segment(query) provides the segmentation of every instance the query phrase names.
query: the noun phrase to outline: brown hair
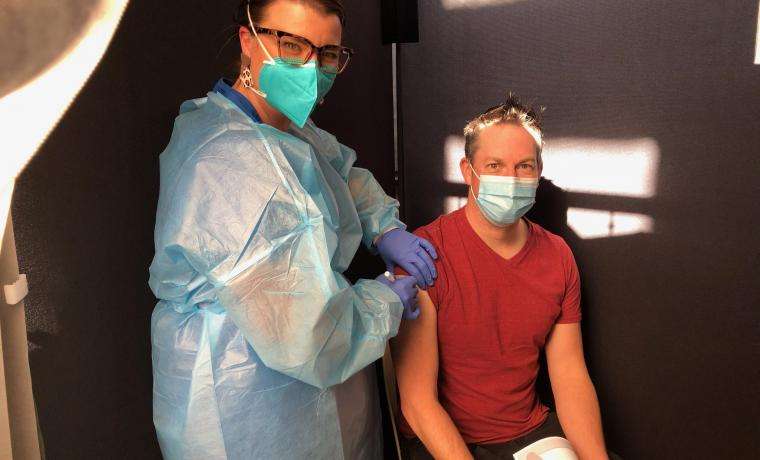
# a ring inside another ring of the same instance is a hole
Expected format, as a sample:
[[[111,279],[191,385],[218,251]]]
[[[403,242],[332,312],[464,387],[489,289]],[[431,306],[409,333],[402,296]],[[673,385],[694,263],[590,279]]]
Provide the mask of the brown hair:
[[[245,27],[249,26],[246,8],[250,6],[251,19],[256,23],[260,22],[263,17],[264,11],[266,7],[278,0],[242,0],[234,13],[234,22],[239,25]],[[346,21],[344,8],[342,0],[296,0],[302,3],[307,3],[321,10],[326,14],[333,14],[337,16],[344,27]]]
[[[465,155],[468,161],[472,162],[474,153],[477,149],[477,141],[482,130],[491,125],[506,123],[513,123],[523,127],[535,139],[537,146],[537,163],[540,170],[542,166],[541,154],[543,147],[543,139],[541,114],[544,107],[535,108],[521,103],[518,97],[510,92],[503,103],[489,109],[468,122],[464,129],[465,145]]]

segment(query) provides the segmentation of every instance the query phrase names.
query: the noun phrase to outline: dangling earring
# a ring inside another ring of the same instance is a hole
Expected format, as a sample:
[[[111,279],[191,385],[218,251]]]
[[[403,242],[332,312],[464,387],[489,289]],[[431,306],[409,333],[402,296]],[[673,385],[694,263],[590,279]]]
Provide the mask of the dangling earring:
[[[249,89],[253,89],[252,76],[250,69],[250,64],[251,62],[249,57],[243,53],[241,53],[240,58],[240,78],[241,82],[245,88]]]
[[[242,70],[241,75],[241,81],[244,87],[250,90],[254,90],[253,85],[252,79],[252,75],[250,71],[250,67],[247,66]]]
[[[252,74],[250,68],[250,58],[241,52],[241,68],[240,79],[243,86],[247,89],[253,92],[261,97],[266,98],[266,93],[263,92],[257,89],[253,86],[253,81]]]

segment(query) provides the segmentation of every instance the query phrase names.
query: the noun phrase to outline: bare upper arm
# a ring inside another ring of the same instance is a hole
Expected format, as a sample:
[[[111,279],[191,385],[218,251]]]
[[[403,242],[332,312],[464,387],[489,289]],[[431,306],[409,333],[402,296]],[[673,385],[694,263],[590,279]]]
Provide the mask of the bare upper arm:
[[[587,370],[584,358],[580,323],[568,323],[566,324],[555,324],[547,341],[545,349],[549,374],[553,386],[564,379],[587,375]]]
[[[418,305],[421,310],[419,317],[414,320],[403,320],[397,336],[391,340],[391,349],[402,406],[408,401],[419,401],[429,398],[437,398],[438,359],[437,336],[437,311],[426,291],[419,291],[418,300]]]

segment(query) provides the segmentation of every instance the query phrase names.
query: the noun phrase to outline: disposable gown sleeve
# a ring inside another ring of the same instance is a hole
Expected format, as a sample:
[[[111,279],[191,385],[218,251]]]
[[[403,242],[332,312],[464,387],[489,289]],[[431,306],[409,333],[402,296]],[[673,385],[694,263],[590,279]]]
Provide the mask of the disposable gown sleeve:
[[[391,229],[396,228],[406,229],[406,225],[399,220],[399,202],[386,194],[371,172],[366,169],[352,166],[349,171],[348,180],[349,188],[355,204],[361,222],[363,233],[362,241],[368,249],[374,250],[373,243],[376,238]],[[355,156],[352,150],[342,145],[341,146],[345,156]]]
[[[150,285],[157,297],[172,303],[179,310],[198,308],[222,309],[227,312],[266,366],[322,389],[341,382],[383,355],[387,340],[397,333],[403,307],[394,292],[375,280],[361,280],[353,286],[330,266],[335,236],[305,189],[279,158],[279,153],[263,140],[247,144],[231,136],[223,136],[204,146],[194,158],[185,162],[166,192],[160,197],[156,233],[157,252],[150,269]]]

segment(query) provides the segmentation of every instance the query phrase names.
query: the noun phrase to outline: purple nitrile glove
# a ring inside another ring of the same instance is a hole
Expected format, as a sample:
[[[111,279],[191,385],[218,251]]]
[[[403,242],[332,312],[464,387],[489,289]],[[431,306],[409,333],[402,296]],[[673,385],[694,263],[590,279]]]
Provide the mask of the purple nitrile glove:
[[[417,298],[418,290],[416,286],[417,280],[412,276],[397,277],[394,279],[388,278],[384,273],[376,278],[376,280],[387,286],[395,292],[399,297],[404,307],[402,317],[404,319],[416,319],[419,315],[421,311],[417,307]]]
[[[386,265],[386,269],[393,274],[396,264],[415,278],[420,288],[425,289],[432,285],[437,275],[433,259],[437,259],[437,254],[432,244],[426,240],[401,229],[397,228],[389,231],[382,235],[375,245]]]

